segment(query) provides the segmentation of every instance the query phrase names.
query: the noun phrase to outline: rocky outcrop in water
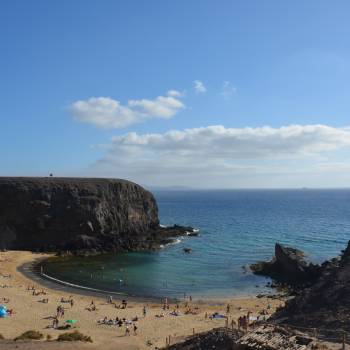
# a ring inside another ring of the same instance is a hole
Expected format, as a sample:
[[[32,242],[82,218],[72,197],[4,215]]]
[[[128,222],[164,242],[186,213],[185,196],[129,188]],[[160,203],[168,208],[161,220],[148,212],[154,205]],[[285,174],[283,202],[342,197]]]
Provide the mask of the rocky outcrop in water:
[[[105,179],[71,178],[18,178],[2,177],[0,181],[0,249],[57,250],[67,250],[93,253],[111,251],[148,249],[157,248],[161,245],[171,242],[172,238],[194,230],[179,226],[164,228],[159,225],[157,204],[152,194],[137,184],[125,180]]]
[[[315,328],[324,335],[333,338],[341,339],[341,331],[344,330],[350,333],[350,326],[349,322],[350,316],[350,242],[340,258],[335,258],[329,261],[324,262],[321,267],[321,273],[318,279],[308,288],[302,290],[300,294],[293,299],[287,302],[285,307],[274,315],[273,318],[276,322],[289,324],[299,327]]]
[[[311,283],[317,279],[320,275],[320,266],[307,262],[304,257],[304,253],[297,249],[283,246],[276,242],[275,249],[275,256],[271,261],[265,262],[263,261],[250,265],[251,270],[256,274],[268,276],[279,282],[287,283],[293,285],[305,283]]]

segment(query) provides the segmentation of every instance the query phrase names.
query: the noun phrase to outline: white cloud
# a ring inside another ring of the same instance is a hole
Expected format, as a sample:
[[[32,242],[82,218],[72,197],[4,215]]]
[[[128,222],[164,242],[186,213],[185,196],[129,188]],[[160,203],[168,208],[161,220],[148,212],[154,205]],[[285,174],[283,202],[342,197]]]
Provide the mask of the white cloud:
[[[196,93],[204,93],[208,90],[207,89],[202,81],[198,80],[196,80],[192,83],[194,83],[194,89]]]
[[[168,96],[175,97],[182,97],[184,96],[184,92],[182,92],[175,90],[169,90],[167,93]]]
[[[232,83],[228,81],[224,81],[222,88],[222,92],[221,93],[224,97],[225,99],[229,99],[238,92],[236,87],[232,85]]]
[[[70,105],[69,109],[74,118],[79,121],[93,124],[102,128],[120,128],[141,122],[147,119],[155,118],[168,119],[172,117],[178,112],[186,107],[180,99],[182,94],[175,90],[171,90],[164,96],[159,96],[152,100],[147,99],[133,100],[129,100],[127,105],[123,105],[118,101],[108,97],[92,97],[86,100],[80,100],[75,102]]]
[[[325,160],[341,148],[350,146],[350,130],[343,128],[336,128],[324,125],[293,125],[276,128],[269,127],[249,128],[227,128],[221,125],[190,129],[169,131],[163,134],[144,134],[130,133],[114,137],[105,156],[94,165],[94,174],[102,176],[124,177],[143,183],[162,185],[183,185],[208,187],[212,183],[217,183],[216,187],[231,186],[248,179],[269,175],[271,177],[279,174],[285,178],[296,171],[303,171],[313,164],[324,164]]]

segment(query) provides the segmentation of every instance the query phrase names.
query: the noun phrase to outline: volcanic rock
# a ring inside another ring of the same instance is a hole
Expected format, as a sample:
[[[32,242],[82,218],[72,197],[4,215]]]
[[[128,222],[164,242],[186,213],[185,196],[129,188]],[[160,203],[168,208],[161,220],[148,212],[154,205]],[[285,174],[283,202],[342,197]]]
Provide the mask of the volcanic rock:
[[[309,283],[317,279],[320,274],[320,266],[309,263],[304,259],[304,253],[297,249],[290,247],[286,247],[276,242],[275,249],[275,256],[271,261],[265,262],[263,261],[250,265],[251,270],[256,274],[268,276],[278,281],[293,284],[299,284],[307,282]]]
[[[173,237],[184,235],[188,232],[193,232],[193,228],[177,226],[163,228],[159,224],[157,204],[152,194],[137,184],[125,180],[80,178],[21,178],[1,177],[0,182],[0,249],[57,250],[106,252],[113,251],[149,249],[157,248],[172,241]]]
[[[294,325],[298,327],[317,328],[317,331],[328,337],[333,338],[341,339],[343,330],[350,332],[350,326],[349,322],[350,316],[350,240],[340,259],[335,258],[322,264],[321,269],[321,275],[313,285],[301,291],[299,295],[287,302],[285,307],[275,314],[273,318],[276,322]]]

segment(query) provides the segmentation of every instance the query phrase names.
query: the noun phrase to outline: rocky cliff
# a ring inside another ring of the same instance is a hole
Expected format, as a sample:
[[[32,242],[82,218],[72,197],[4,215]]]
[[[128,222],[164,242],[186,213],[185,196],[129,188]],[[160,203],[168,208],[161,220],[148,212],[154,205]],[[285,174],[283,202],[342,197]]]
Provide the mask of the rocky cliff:
[[[344,330],[350,333],[350,326],[349,322],[350,316],[350,240],[347,247],[343,252],[340,258],[335,258],[324,262],[321,266],[321,273],[318,279],[310,286],[301,291],[299,295],[287,302],[286,306],[274,315],[273,319],[280,323],[284,323],[301,327],[317,328],[321,334],[333,337],[336,336],[339,338],[339,331]]]
[[[177,226],[170,228],[159,227],[158,210],[156,202],[152,194],[136,184],[125,180],[76,178],[18,178],[2,177],[0,181],[0,248],[14,249],[92,251],[100,252],[109,251],[145,249],[157,247],[161,244],[168,243],[172,237],[183,234],[190,229]]]

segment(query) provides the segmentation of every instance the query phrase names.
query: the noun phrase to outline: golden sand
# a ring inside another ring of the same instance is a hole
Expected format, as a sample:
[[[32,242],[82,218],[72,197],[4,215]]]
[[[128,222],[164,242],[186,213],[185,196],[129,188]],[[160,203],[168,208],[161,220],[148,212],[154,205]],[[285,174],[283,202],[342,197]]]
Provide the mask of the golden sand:
[[[37,330],[44,334],[56,339],[58,335],[66,331],[52,328],[52,317],[56,315],[56,307],[61,304],[65,310],[64,318],[59,319],[62,326],[65,319],[74,319],[78,320],[76,328],[85,335],[90,335],[94,343],[78,345],[83,349],[152,349],[164,347],[167,337],[171,336],[172,342],[176,342],[186,336],[211,329],[215,327],[225,326],[226,319],[210,319],[204,316],[216,312],[227,315],[229,324],[240,316],[250,311],[255,316],[270,305],[269,313],[273,312],[277,306],[283,304],[282,300],[250,297],[214,300],[214,301],[193,300],[187,304],[199,314],[185,314],[185,301],[180,303],[180,316],[171,316],[170,313],[176,306],[171,304],[169,310],[164,311],[161,305],[150,302],[136,301],[128,302],[127,309],[118,309],[108,303],[106,298],[102,298],[80,295],[78,290],[73,293],[47,289],[39,284],[32,281],[17,271],[18,267],[35,259],[49,257],[49,254],[40,254],[23,251],[0,252],[0,305],[4,297],[11,300],[5,305],[14,312],[12,316],[5,318],[0,318],[0,333],[7,339],[11,339],[29,330]],[[136,315],[139,319],[136,323],[138,328],[135,336],[131,325],[130,337],[125,335],[125,327],[98,325],[97,321],[105,317],[114,319],[117,317],[132,320]],[[32,291],[28,291],[26,287],[34,285],[37,291],[44,289],[46,295],[33,295]],[[28,350],[31,346],[37,350],[48,348],[48,344],[41,342],[34,345],[28,345]],[[74,306],[60,302],[61,298],[67,299],[73,295]],[[63,349],[62,345],[51,341],[50,349]],[[97,311],[87,311],[93,298]],[[8,344],[2,343],[1,348],[13,348]],[[147,315],[143,318],[143,309],[146,305]],[[226,314],[226,305],[230,304],[230,312]],[[48,304],[40,301],[45,298],[49,298]],[[164,317],[160,318],[155,316],[164,313]],[[64,349],[69,349],[72,345],[66,345]],[[120,304],[122,300],[113,300]],[[9,273],[12,277],[6,277]],[[79,347],[73,346],[74,350]]]

